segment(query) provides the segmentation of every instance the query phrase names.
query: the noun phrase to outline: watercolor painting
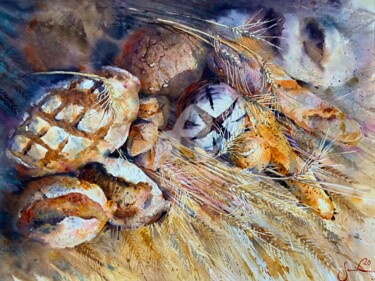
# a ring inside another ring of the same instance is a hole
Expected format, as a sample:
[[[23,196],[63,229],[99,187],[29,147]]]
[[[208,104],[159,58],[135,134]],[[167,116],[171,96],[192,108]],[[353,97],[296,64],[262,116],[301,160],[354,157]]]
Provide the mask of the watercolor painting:
[[[253,0],[179,0],[136,1],[120,0],[0,0],[0,206],[0,281],[59,280],[146,280],[150,281],[203,280],[375,280],[375,0]]]

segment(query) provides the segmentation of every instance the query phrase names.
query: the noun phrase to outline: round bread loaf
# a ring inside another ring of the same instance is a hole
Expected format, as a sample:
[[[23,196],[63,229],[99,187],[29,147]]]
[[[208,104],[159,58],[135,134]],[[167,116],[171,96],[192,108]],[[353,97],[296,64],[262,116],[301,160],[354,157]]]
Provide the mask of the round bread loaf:
[[[226,83],[215,81],[200,81],[187,88],[183,94],[179,98],[176,110],[176,122],[174,126],[174,134],[181,139],[182,143],[190,147],[198,147],[203,149],[210,154],[216,154],[224,149],[225,143],[243,131],[248,121],[244,100],[235,90]]]
[[[86,163],[99,160],[124,144],[128,136],[130,125],[136,119],[139,107],[138,91],[140,87],[139,80],[128,72],[118,68],[108,66],[103,68],[99,75],[93,74],[76,74],[80,79],[71,79],[57,87],[53,87],[38,101],[30,107],[25,119],[14,132],[9,141],[7,155],[19,163],[23,173],[34,176],[39,176],[56,173],[75,171]]]
[[[118,57],[116,61],[117,65],[130,71],[140,79],[142,86],[142,91],[147,94],[160,94],[175,98],[179,96],[183,91],[187,87],[201,78],[205,64],[206,51],[202,44],[192,37],[185,35],[172,32],[165,29],[157,28],[139,28],[127,37],[124,43],[123,52]]]

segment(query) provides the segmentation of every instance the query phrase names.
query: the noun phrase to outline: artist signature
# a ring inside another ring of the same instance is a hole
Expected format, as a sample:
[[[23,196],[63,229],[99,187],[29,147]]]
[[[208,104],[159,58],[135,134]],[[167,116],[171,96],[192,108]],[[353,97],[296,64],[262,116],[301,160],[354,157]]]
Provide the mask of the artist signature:
[[[354,269],[348,269],[347,267],[348,265],[346,261],[344,263],[344,269],[343,271],[339,271],[337,275],[337,279],[340,281],[344,281],[348,280],[348,272],[360,272],[371,273],[375,272],[375,270],[371,270],[370,265],[371,267],[371,260],[367,259],[368,258],[362,258]]]

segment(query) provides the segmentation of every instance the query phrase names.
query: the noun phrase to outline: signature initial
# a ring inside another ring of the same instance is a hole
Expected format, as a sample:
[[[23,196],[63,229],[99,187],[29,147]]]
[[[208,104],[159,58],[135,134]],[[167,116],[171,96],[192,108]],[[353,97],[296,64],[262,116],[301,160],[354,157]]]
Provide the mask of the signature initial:
[[[357,271],[361,272],[370,273],[375,272],[375,271],[371,270],[370,269],[371,264],[371,260],[367,259],[368,258],[364,258],[360,260],[354,269],[348,269],[348,265],[346,260],[344,263],[344,269],[343,271],[339,271],[337,275],[337,279],[340,281],[344,281],[348,280],[348,272],[353,272]],[[364,269],[363,266],[365,266],[369,269]]]

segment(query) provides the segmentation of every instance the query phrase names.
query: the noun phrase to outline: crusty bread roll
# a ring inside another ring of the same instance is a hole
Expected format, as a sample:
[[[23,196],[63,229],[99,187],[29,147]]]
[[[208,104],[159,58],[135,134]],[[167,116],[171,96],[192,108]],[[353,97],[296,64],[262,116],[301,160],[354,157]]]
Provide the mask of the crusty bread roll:
[[[24,235],[32,239],[48,245],[53,248],[60,248],[73,247],[84,242],[92,239],[99,233],[113,213],[115,208],[106,198],[100,187],[94,184],[68,176],[50,176],[31,181],[22,195],[20,201],[20,209],[17,224],[20,232]]]
[[[126,161],[121,158],[116,159],[107,158],[102,164],[96,163],[89,164],[80,171],[80,178],[97,184],[101,186],[106,196],[116,203],[117,208],[109,222],[113,225],[119,226],[123,229],[135,229],[156,222],[168,212],[170,208],[170,203],[164,199],[162,192],[156,183],[149,178],[142,170],[135,165]]]

